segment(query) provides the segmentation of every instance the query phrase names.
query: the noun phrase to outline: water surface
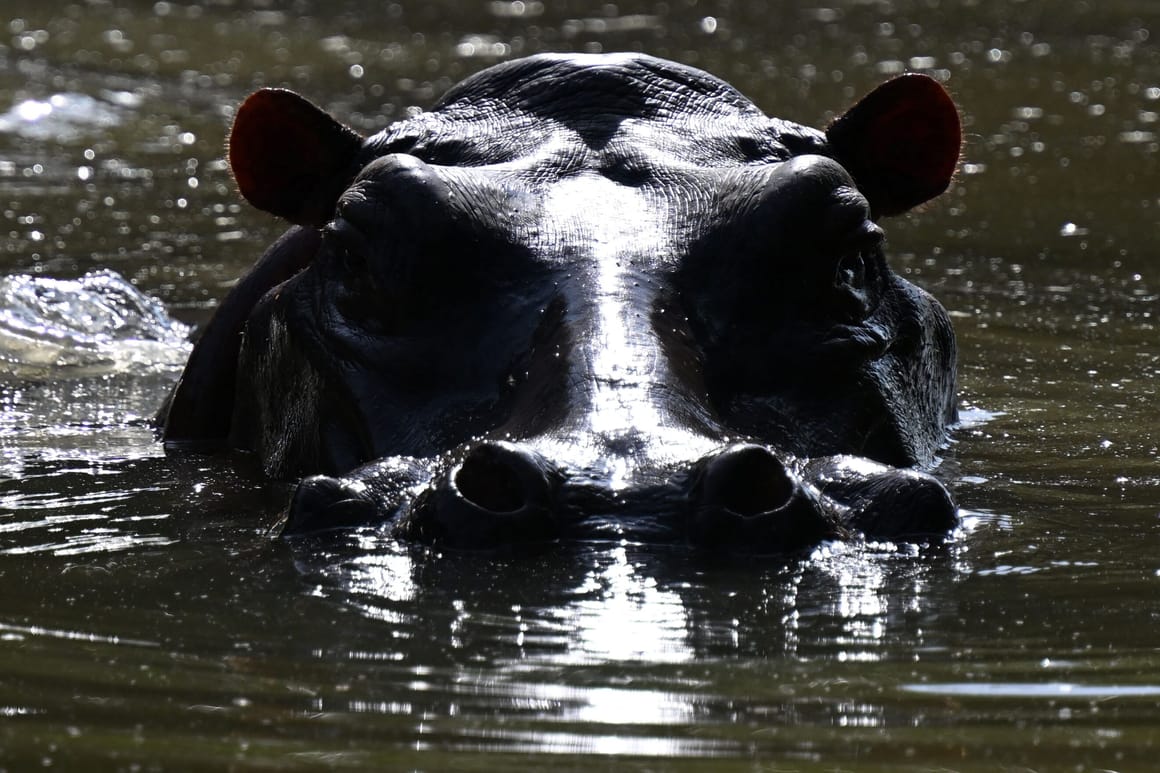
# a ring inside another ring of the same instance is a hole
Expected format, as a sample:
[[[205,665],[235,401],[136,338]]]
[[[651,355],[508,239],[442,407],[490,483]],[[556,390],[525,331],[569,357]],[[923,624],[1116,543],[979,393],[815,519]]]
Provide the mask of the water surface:
[[[790,2],[568,3],[369,3],[59,4],[9,0],[0,18],[0,272],[70,280],[105,267],[121,273],[185,324],[197,325],[282,226],[236,201],[221,150],[237,101],[263,84],[293,87],[365,132],[432,103],[449,84],[498,60],[544,50],[642,50],[703,67],[730,81],[770,114],[819,126],[892,73],[918,69],[942,79],[961,105],[968,138],[956,187],[922,211],[887,222],[893,266],[937,295],[952,313],[959,334],[963,421],[940,466],[963,506],[964,529],[943,549],[833,544],[799,560],[710,560],[678,550],[592,544],[509,558],[440,554],[356,534],[337,541],[272,541],[267,532],[288,490],[260,485],[228,458],[164,459],[148,425],[178,369],[164,357],[104,367],[88,361],[40,370],[0,362],[0,758],[4,767],[490,769],[532,768],[966,770],[1141,770],[1155,767],[1160,739],[1160,478],[1154,384],[1160,365],[1156,326],[1157,161],[1160,73],[1155,10],[1148,2],[839,1],[807,8]]]

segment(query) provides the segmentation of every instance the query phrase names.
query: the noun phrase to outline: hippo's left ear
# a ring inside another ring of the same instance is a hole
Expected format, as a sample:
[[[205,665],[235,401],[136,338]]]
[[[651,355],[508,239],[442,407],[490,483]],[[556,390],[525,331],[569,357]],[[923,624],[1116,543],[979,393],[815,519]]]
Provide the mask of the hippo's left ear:
[[[869,200],[874,217],[900,214],[946,191],[957,168],[962,139],[958,110],[950,96],[936,80],[922,74],[910,73],[895,78],[877,87],[832,124],[825,133],[837,158],[851,174],[863,195]]]
[[[303,226],[320,226],[332,218],[336,202],[355,174],[353,164],[362,145],[362,137],[304,98],[289,90],[266,88],[253,93],[239,108],[230,134],[228,153],[231,170],[243,196],[256,207]]]

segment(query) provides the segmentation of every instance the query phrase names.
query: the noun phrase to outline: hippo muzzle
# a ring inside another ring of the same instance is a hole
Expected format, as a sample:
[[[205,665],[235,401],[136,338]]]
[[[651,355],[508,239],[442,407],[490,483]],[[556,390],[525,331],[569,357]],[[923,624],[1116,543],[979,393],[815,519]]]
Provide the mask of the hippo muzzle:
[[[287,512],[285,534],[376,524],[402,538],[471,549],[564,538],[683,542],[728,551],[782,552],[852,535],[909,540],[944,534],[956,524],[956,507],[946,488],[927,472],[955,417],[955,342],[946,312],[932,297],[889,270],[880,220],[941,194],[955,172],[961,138],[956,108],[939,85],[925,76],[904,76],[882,85],[823,132],[765,116],[728,85],[698,70],[638,55],[534,57],[493,67],[456,86],[431,110],[364,140],[291,92],[264,89],[238,109],[229,157],[240,189],[249,201],[296,224],[239,282],[205,330],[162,417],[167,448],[248,450],[271,478],[302,478]]]
[[[769,447],[750,443],[731,444],[684,467],[665,480],[616,491],[594,481],[591,475],[568,475],[527,446],[503,442],[482,442],[454,463],[433,465],[435,469],[400,468],[397,463],[373,463],[341,478],[317,475],[304,479],[297,488],[282,526],[282,534],[301,534],[387,523],[394,534],[422,542],[460,548],[486,548],[559,539],[682,542],[703,548],[752,553],[781,553],[808,548],[822,541],[860,534],[881,540],[926,540],[942,536],[957,523],[956,505],[945,487],[933,476],[912,470],[902,470],[855,457],[832,457],[805,462],[785,457]]]

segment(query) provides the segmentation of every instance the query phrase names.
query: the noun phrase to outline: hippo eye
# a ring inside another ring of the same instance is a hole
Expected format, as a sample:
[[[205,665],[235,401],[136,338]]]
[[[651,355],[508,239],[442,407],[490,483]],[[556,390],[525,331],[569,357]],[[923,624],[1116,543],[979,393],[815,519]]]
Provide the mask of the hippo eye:
[[[865,246],[860,249],[852,249],[841,256],[836,265],[833,277],[834,300],[838,314],[851,322],[858,322],[869,316],[876,304],[875,282],[878,251],[878,246]]]
[[[840,288],[842,287],[859,290],[865,287],[867,275],[867,260],[863,252],[859,251],[843,256],[838,263],[835,275],[835,285]]]
[[[358,276],[366,273],[368,248],[362,235],[341,220],[335,220],[328,224],[323,230],[323,238],[330,244],[344,276]]]
[[[367,274],[367,261],[364,253],[353,251],[344,247],[337,252],[344,277],[359,277]]]

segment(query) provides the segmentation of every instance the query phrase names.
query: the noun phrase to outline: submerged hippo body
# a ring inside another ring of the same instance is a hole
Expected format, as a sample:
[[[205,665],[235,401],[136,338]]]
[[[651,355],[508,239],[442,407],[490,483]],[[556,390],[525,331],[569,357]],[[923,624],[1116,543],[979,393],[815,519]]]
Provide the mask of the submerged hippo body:
[[[403,536],[467,548],[563,537],[677,541],[758,552],[790,550],[853,533],[904,540],[945,533],[957,521],[954,502],[937,479],[910,468],[930,466],[955,416],[955,344],[946,312],[932,297],[894,274],[885,262],[879,218],[903,212],[945,191],[957,165],[961,133],[956,109],[939,84],[921,75],[904,75],[879,87],[823,132],[765,116],[729,85],[699,70],[640,55],[532,57],[491,67],[455,87],[432,109],[364,140],[289,91],[258,91],[238,110],[229,157],[240,190],[250,202],[295,224],[233,289],[205,330],[164,413],[163,435],[169,448],[238,448],[255,453],[268,476],[303,479],[288,510],[289,533],[381,522]]]

